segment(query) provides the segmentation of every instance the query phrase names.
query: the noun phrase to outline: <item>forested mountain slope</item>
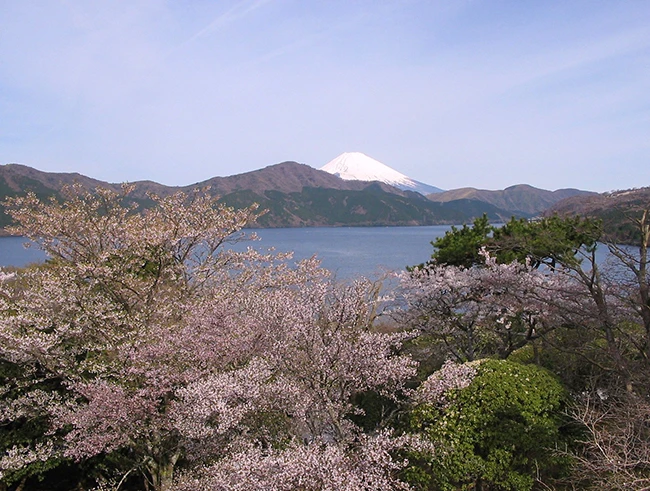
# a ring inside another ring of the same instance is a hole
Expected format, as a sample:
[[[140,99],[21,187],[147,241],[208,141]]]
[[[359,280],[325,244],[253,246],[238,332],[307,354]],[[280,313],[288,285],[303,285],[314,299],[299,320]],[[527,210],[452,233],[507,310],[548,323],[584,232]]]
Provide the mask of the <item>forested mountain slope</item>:
[[[491,220],[499,221],[510,217],[511,213],[489,203],[463,199],[445,203],[434,203],[418,193],[401,190],[383,183],[345,180],[331,174],[294,162],[284,162],[258,170],[227,177],[216,177],[190,185],[179,187],[166,186],[150,181],[136,181],[130,197],[144,206],[150,206],[151,202],[146,193],[152,192],[160,196],[166,196],[175,192],[210,187],[210,194],[221,196],[221,201],[235,207],[244,207],[257,202],[267,213],[258,220],[257,225],[261,227],[411,225],[456,224],[470,221],[475,217],[487,214]],[[107,183],[75,173],[47,173],[23,165],[12,164],[0,166],[0,200],[32,191],[40,197],[59,196],[63,186],[78,183],[88,190],[99,186],[119,190],[120,184]],[[8,225],[10,220],[3,212],[0,216],[0,228]]]
[[[503,190],[485,190],[468,187],[427,195],[430,200],[438,202],[448,202],[460,199],[470,199],[488,203],[514,214],[523,216],[527,215],[532,216],[538,215],[559,201],[572,196],[586,196],[596,194],[591,192],[574,189],[561,189],[554,191],[539,189],[529,185],[522,184],[509,187]]]
[[[643,210],[650,209],[650,187],[641,188],[584,196],[576,196],[562,200],[545,212],[546,216],[556,213],[562,215],[578,215],[602,219],[606,238],[622,243],[637,243],[640,238],[638,227],[635,227],[632,219],[639,217]]]

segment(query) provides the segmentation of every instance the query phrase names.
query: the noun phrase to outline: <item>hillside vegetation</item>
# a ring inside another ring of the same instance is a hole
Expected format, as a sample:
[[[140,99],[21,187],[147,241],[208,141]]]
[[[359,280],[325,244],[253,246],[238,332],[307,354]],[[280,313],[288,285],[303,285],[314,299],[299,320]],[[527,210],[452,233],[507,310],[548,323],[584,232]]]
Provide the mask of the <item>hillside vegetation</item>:
[[[641,240],[641,232],[634,222],[641,217],[643,210],[650,208],[650,187],[640,188],[586,196],[576,196],[560,201],[546,211],[545,215],[557,214],[565,216],[578,215],[602,220],[605,238],[620,243],[634,244]]]
[[[503,221],[513,216],[531,216],[527,213],[503,209],[497,205],[480,200],[463,198],[444,202],[433,202],[418,193],[401,190],[383,183],[344,180],[334,175],[294,162],[285,162],[254,171],[227,177],[216,177],[184,187],[171,187],[148,181],[135,182],[128,199],[146,207],[152,205],[149,192],[161,197],[169,196],[177,191],[190,192],[197,189],[209,188],[210,195],[219,197],[221,203],[245,208],[257,202],[265,212],[252,226],[264,227],[425,225],[464,223],[484,214],[494,221]],[[83,189],[92,190],[99,186],[118,192],[121,185],[106,183],[75,173],[46,173],[26,166],[12,164],[0,166],[0,203],[7,197],[22,196],[29,190],[41,198],[58,197],[63,186],[78,183]],[[10,225],[10,219],[3,211],[0,215],[0,229]]]
[[[503,190],[485,190],[473,188],[462,188],[426,195],[431,200],[437,202],[450,202],[460,199],[469,199],[487,203],[506,211],[516,216],[535,216],[543,212],[556,203],[571,196],[587,196],[596,194],[591,192],[574,189],[562,189],[551,191],[540,189],[527,185],[522,184],[509,187]]]

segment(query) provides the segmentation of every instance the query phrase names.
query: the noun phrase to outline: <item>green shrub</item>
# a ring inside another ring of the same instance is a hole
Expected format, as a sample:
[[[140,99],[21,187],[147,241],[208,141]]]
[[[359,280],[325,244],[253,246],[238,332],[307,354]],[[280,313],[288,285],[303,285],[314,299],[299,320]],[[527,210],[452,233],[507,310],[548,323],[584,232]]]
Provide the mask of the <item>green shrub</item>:
[[[533,365],[524,365],[502,360],[484,360],[473,364],[477,372],[467,387],[449,389],[442,400],[420,402],[411,413],[411,428],[432,442],[436,450],[431,454],[410,455],[412,466],[404,476],[418,489],[455,490],[459,489],[502,490],[531,490],[536,479],[546,479],[559,476],[567,470],[567,459],[558,455],[555,449],[567,439],[562,430],[563,420],[562,411],[565,395],[563,387],[550,372]]]

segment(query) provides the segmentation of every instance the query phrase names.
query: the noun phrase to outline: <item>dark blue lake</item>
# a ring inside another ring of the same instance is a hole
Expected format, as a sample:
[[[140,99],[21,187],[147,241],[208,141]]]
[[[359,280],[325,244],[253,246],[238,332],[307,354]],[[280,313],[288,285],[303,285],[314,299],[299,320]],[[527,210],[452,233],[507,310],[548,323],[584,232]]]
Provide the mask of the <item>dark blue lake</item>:
[[[322,265],[336,273],[337,277],[343,279],[361,275],[371,278],[377,278],[387,271],[402,270],[405,266],[417,264],[426,261],[432,252],[431,241],[443,235],[451,227],[447,226],[425,226],[421,227],[363,227],[256,229],[248,231],[257,233],[261,241],[240,243],[238,247],[251,246],[259,250],[274,248],[279,252],[294,251],[294,259],[302,259],[315,255],[322,260]],[[23,266],[46,259],[44,253],[35,247],[24,249],[25,239],[13,237],[1,237],[0,242],[0,266]]]

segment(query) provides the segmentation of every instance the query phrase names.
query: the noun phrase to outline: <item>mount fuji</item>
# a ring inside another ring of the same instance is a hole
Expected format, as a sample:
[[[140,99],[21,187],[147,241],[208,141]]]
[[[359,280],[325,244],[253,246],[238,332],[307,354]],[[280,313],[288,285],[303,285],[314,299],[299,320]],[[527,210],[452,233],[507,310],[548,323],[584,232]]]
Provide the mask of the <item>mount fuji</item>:
[[[414,191],[424,195],[441,192],[443,191],[436,187],[417,181],[366,155],[360,152],[346,152],[332,160],[320,169],[321,170],[337,176],[345,180],[378,181],[388,184],[402,190]]]

